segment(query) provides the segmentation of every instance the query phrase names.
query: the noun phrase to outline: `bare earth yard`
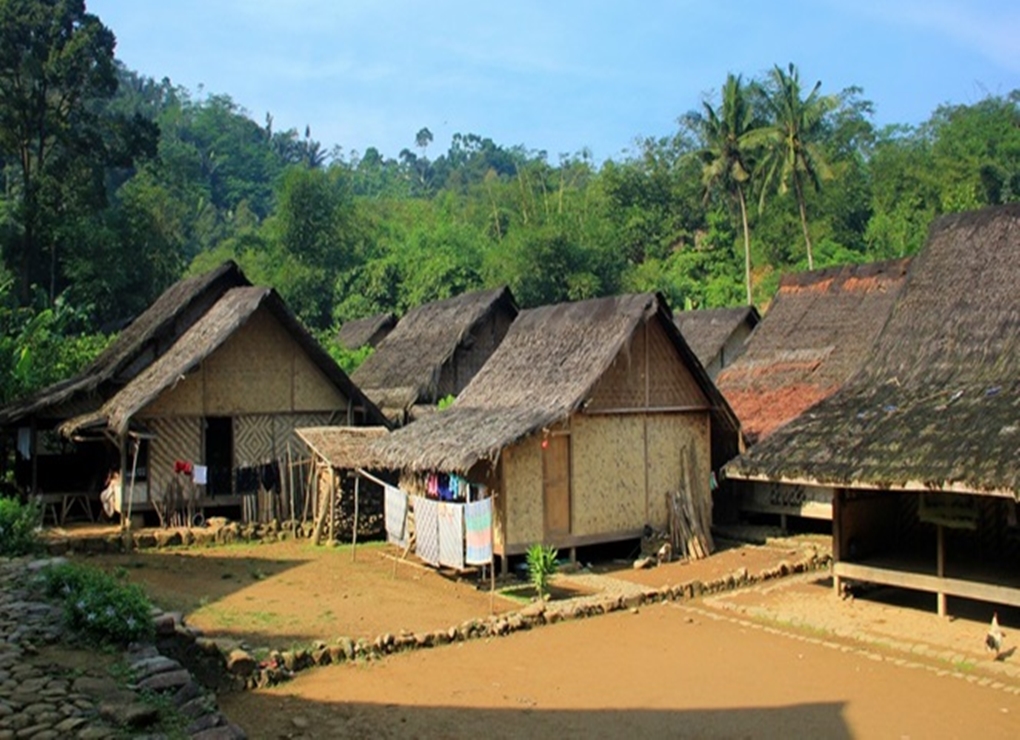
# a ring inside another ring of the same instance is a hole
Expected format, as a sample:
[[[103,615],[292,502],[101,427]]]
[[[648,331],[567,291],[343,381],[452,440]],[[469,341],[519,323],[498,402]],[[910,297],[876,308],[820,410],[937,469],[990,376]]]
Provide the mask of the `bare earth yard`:
[[[1011,653],[995,663],[981,649],[988,606],[950,601],[951,621],[934,616],[934,597],[906,597],[877,592],[849,602],[836,599],[824,573],[797,576],[683,604],[668,604],[553,625],[499,639],[471,642],[391,656],[381,661],[316,668],[272,689],[221,697],[224,711],[256,738],[409,737],[615,737],[623,735],[733,737],[1020,737],[1020,660]],[[437,630],[490,614],[490,595],[474,583],[407,562],[394,567],[394,550],[378,543],[359,547],[354,561],[349,548],[313,548],[304,541],[96,556],[88,559],[142,584],[159,605],[184,612],[187,621],[211,635],[243,639],[255,646],[284,647],[343,636],[372,638],[386,632]],[[818,544],[810,539],[765,546],[729,546],[707,560],[637,571],[622,563],[596,565],[595,572],[556,577],[559,597],[673,585],[696,579],[709,581],[744,567],[753,574],[796,559]],[[1020,614],[999,610],[1009,644],[1020,635]],[[496,596],[495,611],[518,609],[520,601]]]

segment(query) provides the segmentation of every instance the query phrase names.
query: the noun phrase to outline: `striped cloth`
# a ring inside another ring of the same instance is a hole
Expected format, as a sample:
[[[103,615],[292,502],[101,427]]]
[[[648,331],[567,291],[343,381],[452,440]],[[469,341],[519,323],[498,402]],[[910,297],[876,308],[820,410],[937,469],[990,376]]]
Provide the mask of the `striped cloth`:
[[[463,504],[440,502],[438,509],[439,555],[440,564],[458,570],[464,570],[464,549]]]
[[[413,506],[415,522],[415,531],[416,553],[419,558],[434,566],[438,566],[440,557],[438,520],[439,502],[419,496],[413,496]]]
[[[408,538],[406,525],[407,519],[408,495],[398,488],[387,485],[385,489],[384,505],[385,517],[385,524],[388,542],[406,548]]]
[[[470,565],[483,565],[492,563],[493,552],[492,533],[492,498],[488,498],[466,504],[464,514],[467,548],[466,563]]]

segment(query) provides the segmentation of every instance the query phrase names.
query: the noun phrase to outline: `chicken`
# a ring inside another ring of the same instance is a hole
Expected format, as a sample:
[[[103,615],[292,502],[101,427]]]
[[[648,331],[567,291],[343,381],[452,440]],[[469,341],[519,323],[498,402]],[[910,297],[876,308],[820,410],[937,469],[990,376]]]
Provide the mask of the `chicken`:
[[[986,635],[985,642],[986,648],[990,651],[994,651],[996,660],[1001,655],[1003,643],[1005,635],[998,624],[997,612],[993,612],[993,615],[989,629]]]

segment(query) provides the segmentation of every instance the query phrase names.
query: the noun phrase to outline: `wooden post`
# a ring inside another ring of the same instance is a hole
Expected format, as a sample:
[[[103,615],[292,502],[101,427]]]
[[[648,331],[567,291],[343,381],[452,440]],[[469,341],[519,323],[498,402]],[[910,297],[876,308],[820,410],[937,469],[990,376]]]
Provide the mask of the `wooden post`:
[[[354,495],[354,511],[352,531],[352,562],[356,560],[357,531],[358,525],[359,501],[359,493],[360,475],[355,474]]]
[[[945,558],[944,529],[943,525],[938,524],[936,528],[937,536],[937,575],[940,580],[945,577]],[[937,615],[945,618],[947,610],[946,594],[940,590],[937,594]]]
[[[329,470],[329,504],[328,508],[329,512],[329,540],[331,544],[335,543],[336,498],[337,498],[335,469],[330,465]]]
[[[832,507],[832,525],[833,541],[832,545],[833,555],[833,587],[834,593],[837,597],[841,597],[841,579],[835,572],[835,566],[840,562],[841,556],[841,536],[842,528],[841,523],[842,507],[841,503],[842,499],[842,489],[836,487],[833,492]]]
[[[495,512],[493,507],[491,511],[490,520],[490,562],[489,566],[490,578],[490,614],[494,614],[495,573],[495,556],[494,549],[495,543],[494,539],[495,521]],[[572,547],[571,552],[575,552]]]

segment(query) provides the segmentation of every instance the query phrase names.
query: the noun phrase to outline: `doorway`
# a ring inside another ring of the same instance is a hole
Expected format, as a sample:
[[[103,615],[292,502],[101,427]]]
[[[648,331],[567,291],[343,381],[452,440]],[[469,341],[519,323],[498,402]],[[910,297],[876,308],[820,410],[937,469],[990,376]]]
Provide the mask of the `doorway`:
[[[204,456],[208,469],[207,488],[208,495],[212,496],[232,494],[233,452],[233,426],[231,417],[207,417],[205,421]]]
[[[554,434],[542,440],[544,517],[545,538],[569,535],[571,519],[570,462],[570,436],[566,434]]]

